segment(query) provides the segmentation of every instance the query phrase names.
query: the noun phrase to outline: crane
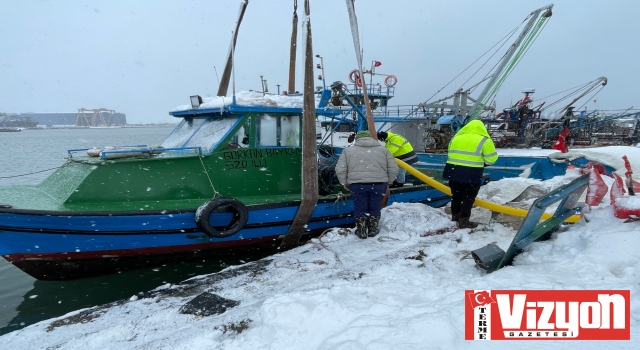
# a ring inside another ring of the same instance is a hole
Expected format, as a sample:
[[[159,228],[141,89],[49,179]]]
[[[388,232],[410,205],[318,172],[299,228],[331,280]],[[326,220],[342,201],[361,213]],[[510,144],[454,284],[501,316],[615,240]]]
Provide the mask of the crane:
[[[465,119],[464,124],[472,120],[476,119],[493,98],[504,81],[524,55],[528,50],[535,39],[548,20],[552,15],[552,11],[553,3],[535,10],[528,16],[529,20],[516,40],[509,48],[487,84],[482,91]]]

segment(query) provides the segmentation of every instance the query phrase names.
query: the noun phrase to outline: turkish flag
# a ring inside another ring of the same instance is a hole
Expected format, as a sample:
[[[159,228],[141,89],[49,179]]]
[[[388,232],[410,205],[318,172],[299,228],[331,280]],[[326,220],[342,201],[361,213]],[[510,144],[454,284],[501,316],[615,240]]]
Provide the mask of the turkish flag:
[[[495,303],[495,300],[491,297],[487,291],[481,291],[476,293],[468,295],[472,308],[492,303]]]
[[[374,61],[374,67],[378,67],[381,66],[381,62],[379,61]]]

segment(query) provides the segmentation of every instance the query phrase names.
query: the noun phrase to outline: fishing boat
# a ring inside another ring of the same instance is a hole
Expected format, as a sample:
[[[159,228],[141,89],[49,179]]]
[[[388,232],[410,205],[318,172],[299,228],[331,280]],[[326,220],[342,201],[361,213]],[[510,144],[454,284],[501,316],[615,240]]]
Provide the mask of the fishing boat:
[[[302,97],[248,93],[238,93],[237,99],[219,97],[195,107],[181,106],[169,114],[182,120],[160,146],[133,146],[102,149],[96,157],[94,149],[69,149],[67,162],[38,185],[0,187],[0,256],[37,279],[50,280],[80,278],[192,258],[263,248],[276,248],[289,229],[301,203],[301,139]],[[318,234],[329,228],[353,226],[353,205],[349,192],[337,184],[329,184],[329,193],[320,196],[304,231],[304,235]],[[421,202],[436,206],[447,204],[449,197],[427,185],[393,190],[390,202]],[[318,116],[329,116],[342,111],[323,108],[315,111]]]

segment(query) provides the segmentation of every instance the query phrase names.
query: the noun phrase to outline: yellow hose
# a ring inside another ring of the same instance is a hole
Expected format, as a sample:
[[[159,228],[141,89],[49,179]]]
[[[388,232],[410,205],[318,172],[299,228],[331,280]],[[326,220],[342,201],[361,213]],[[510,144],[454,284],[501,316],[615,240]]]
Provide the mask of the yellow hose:
[[[401,160],[395,159],[399,166],[415,177],[438,190],[450,196],[451,196],[451,191],[449,187],[422,173]],[[510,207],[490,202],[477,198],[476,197],[474,204],[481,207],[494,211],[514,216],[523,217],[527,216],[528,210]],[[572,223],[578,222],[582,217],[579,215],[573,215],[566,219],[565,222]],[[554,215],[545,212],[542,216],[542,219],[547,219],[552,217]]]

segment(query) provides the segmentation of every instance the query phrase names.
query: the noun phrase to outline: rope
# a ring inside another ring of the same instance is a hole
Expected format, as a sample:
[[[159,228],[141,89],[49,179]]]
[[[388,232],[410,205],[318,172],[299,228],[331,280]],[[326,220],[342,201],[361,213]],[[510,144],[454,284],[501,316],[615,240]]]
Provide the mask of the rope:
[[[31,175],[44,172],[53,170],[57,169],[62,168],[69,165],[71,162],[72,161],[68,160],[63,165],[56,167],[48,169],[37,171],[29,173],[21,174],[17,175],[7,176],[0,177],[0,179],[4,179],[13,178]]]
[[[479,67],[473,75],[462,84],[461,88],[483,68],[495,55],[506,43],[508,39],[510,39],[515,33],[519,26],[515,28],[509,33],[501,41],[503,41],[502,45],[496,49],[494,53],[487,59],[483,65]],[[493,67],[483,78],[483,79],[487,78],[490,74],[496,67],[499,63],[499,60]],[[496,46],[499,43],[496,43],[492,48]]]
[[[573,87],[567,89],[550,95],[540,98],[536,99],[537,101],[541,101],[545,99],[559,94],[573,89],[578,89],[575,91],[579,91],[585,88],[590,84],[591,84],[596,80],[592,81],[591,81],[582,85],[577,86]]]
[[[214,193],[213,198],[215,198],[219,196],[221,196],[219,192],[217,192],[211,180],[204,164],[202,160],[202,156],[198,155],[198,159],[199,159],[203,168],[203,170],[206,176]]]
[[[501,39],[484,53],[468,66],[454,78],[441,88],[428,99],[426,103],[439,93],[461,75],[477,62],[497,45],[504,40],[506,44],[505,38],[506,40],[507,38],[512,36],[519,27],[518,25],[516,28],[515,28]],[[493,55],[487,59],[490,60]],[[501,48],[504,44],[504,43],[500,46]],[[473,74],[475,75],[477,72]]]
[[[581,106],[576,109],[579,110],[583,107],[599,93],[604,87],[605,86],[600,86],[600,88],[592,95],[587,99],[585,99],[585,101]]]
[[[334,257],[340,266],[344,265],[343,264],[337,252],[334,251],[330,249],[326,246],[322,240],[322,237],[327,233],[333,230],[333,228],[332,228],[324,231],[318,238],[318,242],[323,248],[332,253],[333,253]]]

